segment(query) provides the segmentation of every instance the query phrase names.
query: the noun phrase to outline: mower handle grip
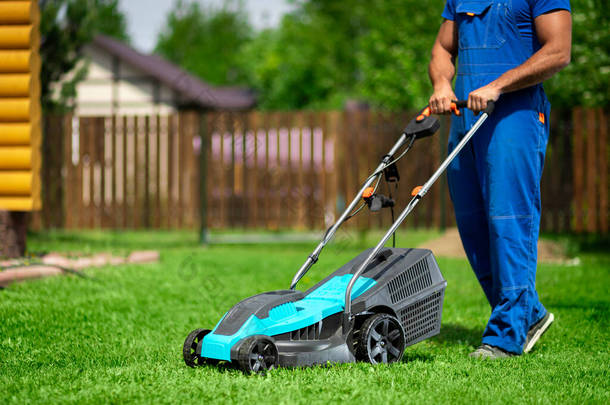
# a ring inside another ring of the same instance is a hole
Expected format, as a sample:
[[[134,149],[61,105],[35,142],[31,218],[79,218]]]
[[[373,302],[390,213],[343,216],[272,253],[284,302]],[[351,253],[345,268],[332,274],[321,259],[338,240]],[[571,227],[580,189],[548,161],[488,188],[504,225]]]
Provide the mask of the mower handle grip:
[[[450,108],[453,114],[460,116],[460,108],[468,108],[468,100],[455,100],[451,102]],[[416,119],[417,122],[420,122],[431,115],[431,109],[429,105],[422,110]],[[486,109],[482,111],[488,115],[490,115],[493,113],[495,106],[495,102],[491,100],[488,100]]]
[[[462,108],[468,108],[468,101],[466,100],[456,100],[451,102],[451,111],[457,115],[459,115],[459,109]],[[495,107],[495,103],[492,99],[487,102],[487,107],[482,111],[488,115],[491,115],[493,112]],[[456,109],[458,112],[456,114]]]

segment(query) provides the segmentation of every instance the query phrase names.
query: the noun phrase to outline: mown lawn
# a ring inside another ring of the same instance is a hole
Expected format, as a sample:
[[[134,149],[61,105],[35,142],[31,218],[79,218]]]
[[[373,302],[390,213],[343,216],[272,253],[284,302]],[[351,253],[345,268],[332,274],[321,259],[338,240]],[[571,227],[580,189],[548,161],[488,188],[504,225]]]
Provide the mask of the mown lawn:
[[[556,322],[530,355],[494,362],[471,361],[466,355],[477,345],[490,310],[466,261],[439,258],[439,264],[448,282],[441,335],[407,349],[404,362],[388,366],[355,364],[305,369],[278,369],[264,377],[244,375],[237,371],[212,368],[187,369],[181,358],[181,346],[187,333],[197,327],[212,327],[223,313],[241,298],[267,290],[286,288],[293,274],[314,244],[221,246],[197,247],[196,236],[186,233],[51,233],[30,236],[30,249],[35,252],[51,251],[84,252],[109,251],[120,253],[135,249],[150,248],[161,249],[161,263],[150,265],[134,265],[85,271],[88,277],[59,277],[15,285],[0,292],[0,403],[188,403],[192,402],[209,403],[378,403],[610,403],[609,308],[610,252],[576,252],[581,260],[579,266],[540,265],[537,280],[542,301],[556,315]],[[305,288],[355,255],[366,245],[362,238],[346,236],[328,250],[303,284]],[[401,246],[412,246],[436,233],[419,231],[398,238]]]

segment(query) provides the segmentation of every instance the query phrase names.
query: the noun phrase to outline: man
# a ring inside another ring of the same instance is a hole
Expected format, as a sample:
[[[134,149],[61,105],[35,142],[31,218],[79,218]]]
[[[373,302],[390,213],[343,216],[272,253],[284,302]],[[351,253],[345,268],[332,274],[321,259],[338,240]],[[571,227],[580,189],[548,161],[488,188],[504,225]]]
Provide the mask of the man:
[[[432,112],[438,114],[449,113],[451,100],[468,99],[468,109],[453,117],[448,149],[454,148],[476,119],[476,114],[485,109],[489,100],[495,101],[495,111],[448,168],[448,183],[462,242],[471,265],[492,308],[492,312],[482,338],[482,345],[470,355],[477,358],[496,358],[517,355],[529,351],[555,319],[540,303],[535,287],[540,211],[540,181],[549,132],[550,105],[546,98],[541,83],[569,64],[571,45],[571,20],[569,0],[448,0],[443,15],[444,19],[433,47],[429,73],[435,91],[429,101]],[[457,57],[457,76],[454,94],[451,83],[456,72],[455,63]]]

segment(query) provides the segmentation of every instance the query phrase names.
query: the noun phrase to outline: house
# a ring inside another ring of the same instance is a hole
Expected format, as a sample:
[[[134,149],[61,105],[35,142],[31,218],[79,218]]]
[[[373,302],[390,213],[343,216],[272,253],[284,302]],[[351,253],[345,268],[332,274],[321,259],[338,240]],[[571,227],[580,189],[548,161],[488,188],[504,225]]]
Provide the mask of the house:
[[[156,55],[143,54],[123,43],[106,36],[97,35],[90,45],[83,47],[84,63],[89,64],[85,79],[77,84],[77,96],[75,102],[75,116],[143,115],[170,114],[177,111],[187,109],[204,111],[209,110],[249,110],[255,106],[256,100],[252,92],[246,89],[211,86],[170,62]]]

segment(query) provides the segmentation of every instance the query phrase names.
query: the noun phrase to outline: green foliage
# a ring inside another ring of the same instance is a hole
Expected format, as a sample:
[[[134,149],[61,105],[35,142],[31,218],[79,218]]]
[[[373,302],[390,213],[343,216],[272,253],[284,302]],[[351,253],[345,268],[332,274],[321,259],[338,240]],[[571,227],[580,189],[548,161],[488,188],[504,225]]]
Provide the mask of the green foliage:
[[[380,0],[376,1],[350,0],[335,1],[321,0],[293,1],[297,9],[284,17],[279,27],[252,35],[245,16],[234,8],[202,11],[197,4],[185,6],[180,2],[169,17],[167,28],[159,38],[158,51],[178,64],[215,84],[246,84],[258,91],[261,109],[342,108],[347,99],[366,101],[374,107],[391,110],[417,108],[425,104],[432,90],[427,74],[430,52],[440,24],[444,0],[434,0],[424,4],[415,0]],[[608,106],[610,82],[610,46],[609,15],[604,0],[572,0],[574,27],[572,64],[546,83],[546,88],[555,107],[569,107],[575,105]]]
[[[358,87],[360,96],[376,105],[392,109],[420,108],[427,104],[432,89],[427,73],[431,50],[442,20],[440,16],[444,5],[444,0],[427,1],[424,6],[420,0],[386,0],[372,3],[366,10],[367,31],[360,38],[358,56],[358,67],[361,73],[361,80]]]
[[[345,95],[351,90],[350,73],[355,70],[349,65],[353,58],[343,58],[339,48],[344,39],[343,32],[328,30],[323,22],[310,23],[301,12],[284,18],[278,31],[269,30],[262,33],[251,43],[244,47],[242,61],[245,70],[250,72],[249,78],[252,86],[259,92],[261,109],[296,109],[305,107],[314,108],[325,108],[334,102],[341,105]]]
[[[573,23],[572,60],[570,65],[561,72],[546,82],[545,87],[553,106],[570,107],[576,105],[599,107],[610,107],[610,28],[610,11],[607,0],[571,0]]]
[[[198,247],[196,233],[163,232],[46,232],[29,236],[29,247],[35,251],[92,252],[150,248],[161,249],[161,263],[123,266],[84,271],[89,278],[62,276],[15,285],[0,292],[0,404],[46,403],[94,404],[101,403],[220,403],[322,404],[509,403],[606,403],[610,402],[608,342],[610,263],[607,247],[582,256],[580,265],[540,264],[536,280],[542,301],[557,319],[530,354],[496,362],[475,361],[466,356],[479,342],[490,308],[466,260],[437,258],[447,284],[440,335],[406,349],[404,362],[387,366],[360,363],[322,367],[273,370],[265,377],[247,376],[235,370],[213,367],[187,368],[181,358],[182,342],[192,328],[211,328],[229,308],[243,298],[264,291],[285,288],[314,245],[259,245]],[[362,251],[360,245],[332,244],[303,281],[303,290]],[[424,239],[419,231],[408,230],[412,240],[398,239],[406,246],[414,246]]]
[[[41,20],[41,44],[40,51],[42,63],[41,70],[41,98],[43,109],[48,112],[53,111],[62,111],[70,108],[70,103],[76,93],[76,84],[86,76],[86,64],[79,64],[81,57],[80,52],[83,46],[90,42],[97,33],[105,34],[127,42],[129,38],[127,32],[125,18],[118,9],[118,0],[40,0]],[[53,85],[63,80],[58,101],[53,93]]]
[[[389,109],[411,108],[425,103],[431,90],[427,77],[429,54],[441,20],[442,0],[437,0],[423,7],[416,0],[388,0],[372,2],[356,0],[333,1],[312,0],[298,3],[298,11],[284,17],[278,30],[264,32],[244,49],[244,59],[250,68],[250,83],[260,92],[262,108],[342,108],[346,99],[355,99],[369,102],[374,106]]]
[[[242,45],[250,40],[252,31],[247,19],[247,15],[242,12],[243,6],[241,1],[226,1],[222,9],[202,8],[198,2],[187,3],[179,0],[167,18],[166,27],[159,36],[155,51],[170,60],[211,83],[217,85],[236,84],[244,82],[244,74],[238,68],[237,59],[238,55],[237,51]]]

